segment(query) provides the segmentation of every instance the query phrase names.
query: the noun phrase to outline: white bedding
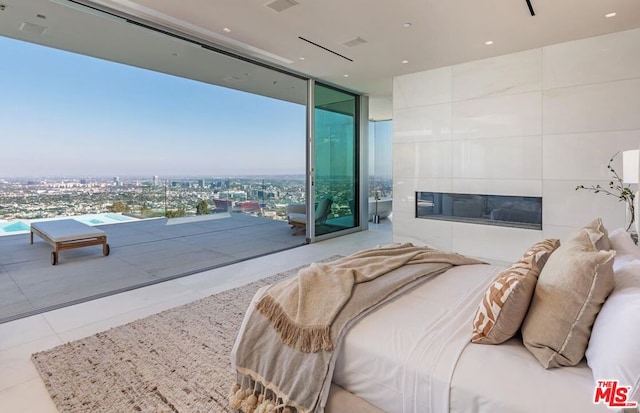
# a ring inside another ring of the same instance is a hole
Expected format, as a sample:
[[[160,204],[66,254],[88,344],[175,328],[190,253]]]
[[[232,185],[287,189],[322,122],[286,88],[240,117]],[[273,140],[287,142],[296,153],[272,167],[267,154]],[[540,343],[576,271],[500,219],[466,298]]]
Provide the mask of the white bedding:
[[[583,362],[579,367],[548,370],[543,369],[517,338],[503,345],[493,346],[470,343],[472,319],[486,287],[504,267],[484,265],[469,265],[456,267],[424,283],[358,321],[346,335],[335,367],[333,382],[389,413],[483,412],[601,412],[610,410],[590,403],[594,388],[591,372]]]
[[[596,405],[592,402],[594,394],[594,381],[592,373],[584,360],[577,367],[565,367],[545,370],[522,344],[521,337],[515,337],[500,345],[491,345],[469,344],[461,355],[453,377],[451,392],[451,405],[450,412],[504,413],[563,412],[589,413],[604,412],[614,413],[615,410],[606,408],[603,404]],[[484,370],[487,374],[478,374]]]

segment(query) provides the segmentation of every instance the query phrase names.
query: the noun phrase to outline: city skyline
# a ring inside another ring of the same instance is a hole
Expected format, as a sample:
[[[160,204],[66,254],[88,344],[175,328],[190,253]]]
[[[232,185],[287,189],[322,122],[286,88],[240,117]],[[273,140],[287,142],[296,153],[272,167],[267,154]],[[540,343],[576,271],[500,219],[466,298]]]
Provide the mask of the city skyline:
[[[11,39],[0,37],[0,54],[13,57],[0,62],[0,88],[3,92],[4,109],[0,112],[5,150],[0,151],[0,177],[55,177],[164,176],[232,176],[305,174],[305,106],[247,93]]]

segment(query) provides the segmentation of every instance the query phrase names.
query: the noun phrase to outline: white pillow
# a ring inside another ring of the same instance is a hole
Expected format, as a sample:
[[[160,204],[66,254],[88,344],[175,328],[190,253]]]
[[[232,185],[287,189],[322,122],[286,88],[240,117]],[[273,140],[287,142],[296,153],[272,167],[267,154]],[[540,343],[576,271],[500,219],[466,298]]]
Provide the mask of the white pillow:
[[[640,247],[637,246],[631,238],[628,232],[621,228],[613,230],[609,235],[609,239],[611,248],[616,251],[616,256],[613,267],[614,271],[621,265],[635,259],[640,259]]]
[[[614,271],[615,288],[604,304],[594,323],[586,352],[587,363],[592,370],[595,381],[602,380],[618,380],[620,385],[631,386],[631,390],[628,401],[640,401],[640,264],[640,258],[618,264],[618,269]]]

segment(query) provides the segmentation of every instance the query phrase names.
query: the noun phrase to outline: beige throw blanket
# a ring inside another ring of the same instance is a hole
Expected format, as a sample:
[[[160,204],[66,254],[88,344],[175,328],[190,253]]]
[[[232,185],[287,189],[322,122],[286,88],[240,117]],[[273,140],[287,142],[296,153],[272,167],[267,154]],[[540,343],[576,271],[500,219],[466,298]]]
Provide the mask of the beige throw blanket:
[[[315,352],[321,350],[333,350],[334,346],[330,338],[330,327],[337,314],[351,296],[354,284],[371,281],[382,275],[407,264],[413,264],[434,262],[458,265],[469,263],[468,258],[455,254],[446,253],[425,247],[418,247],[408,243],[389,245],[365,250],[332,262],[322,264],[314,263],[299,272],[298,276],[273,286],[259,302],[257,308],[271,323],[273,328],[280,334],[283,343],[305,352]]]
[[[268,405],[295,408],[299,413],[322,412],[329,388],[336,355],[335,349],[350,325],[366,313],[396,296],[428,276],[442,273],[453,265],[478,264],[483,262],[456,254],[405,244],[393,244],[365,250],[327,264],[314,264],[300,271],[297,276],[258,292],[247,312],[232,355],[232,361],[239,375],[239,381],[230,396],[231,405],[247,413],[266,409]]]

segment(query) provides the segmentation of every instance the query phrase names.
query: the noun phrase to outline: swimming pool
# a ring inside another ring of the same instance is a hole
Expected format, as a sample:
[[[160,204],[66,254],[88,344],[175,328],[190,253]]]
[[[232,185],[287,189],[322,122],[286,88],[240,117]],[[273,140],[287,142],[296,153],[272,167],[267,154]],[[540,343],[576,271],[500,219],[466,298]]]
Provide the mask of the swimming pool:
[[[18,232],[29,231],[30,227],[29,225],[21,221],[18,221],[14,222],[6,222],[0,223],[0,233],[4,232],[9,233],[14,233]]]
[[[27,220],[7,221],[0,221],[0,236],[13,235],[18,234],[29,233],[30,229],[30,222],[38,222],[65,219],[73,219],[91,226],[136,221],[139,219],[119,214],[113,213],[102,213],[100,214],[90,214],[75,216],[67,216],[44,219]]]

